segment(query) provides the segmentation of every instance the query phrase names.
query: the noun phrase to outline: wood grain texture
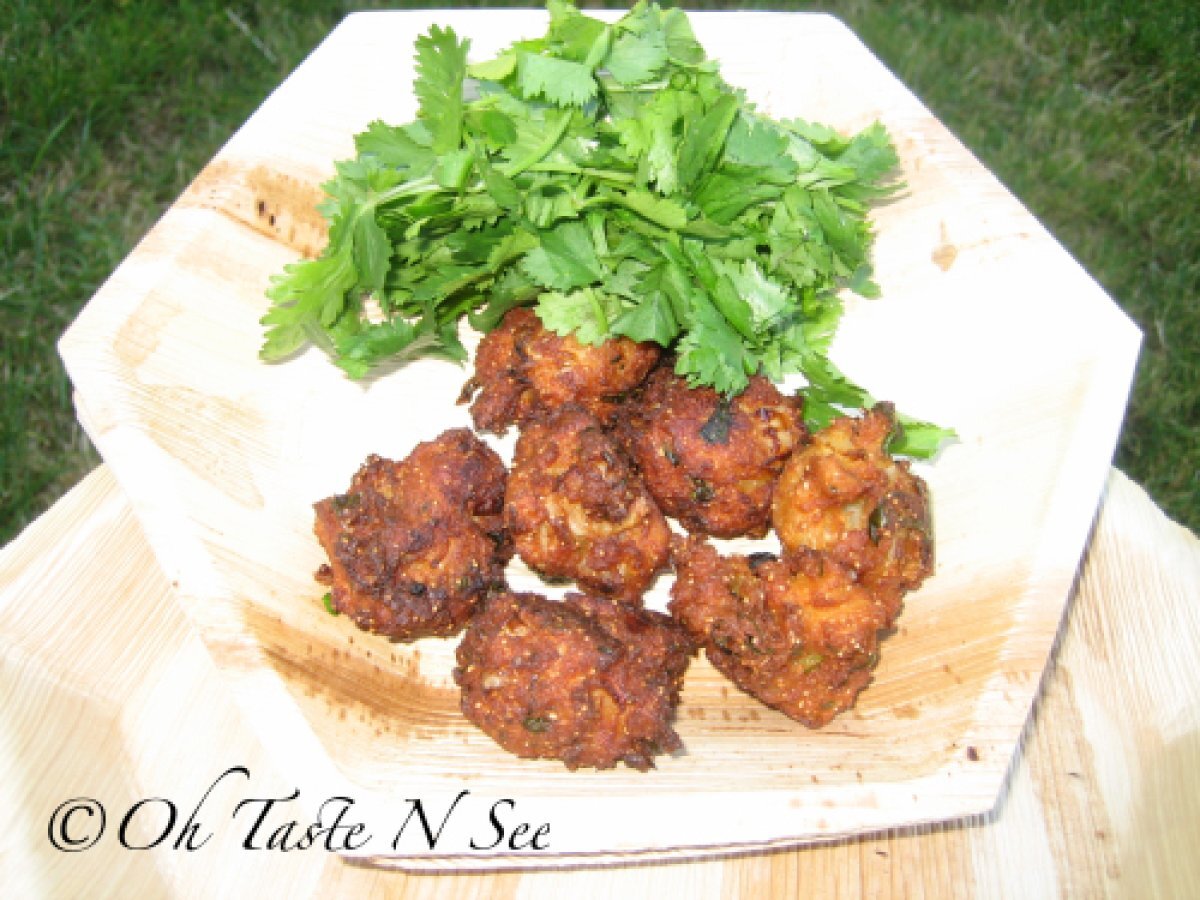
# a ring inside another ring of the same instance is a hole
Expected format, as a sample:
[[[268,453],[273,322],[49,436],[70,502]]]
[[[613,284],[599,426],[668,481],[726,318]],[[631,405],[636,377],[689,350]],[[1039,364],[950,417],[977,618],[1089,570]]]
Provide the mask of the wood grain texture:
[[[101,467],[0,554],[0,800],[15,818],[0,836],[0,865],[7,891],[19,896],[135,896],[492,898],[613,897],[973,896],[1188,897],[1200,890],[1200,864],[1191,850],[1200,836],[1200,671],[1190,650],[1200,643],[1200,539],[1166,519],[1139,488],[1114,469],[1033,716],[996,808],[980,816],[788,850],[723,859],[559,871],[425,875],[365,868],[319,849],[285,854],[244,850],[234,809],[245,796],[288,796],[291,786],[239,713],[227,685],[182,613],[110,471]],[[225,782],[210,796],[202,821],[214,827],[212,842],[191,854],[165,845],[146,851],[125,850],[109,835],[88,852],[54,852],[45,835],[50,812],[69,796],[99,797],[113,816],[145,796],[173,797],[183,808],[231,766],[246,766],[252,777]]]
[[[466,373],[444,362],[419,361],[361,385],[348,382],[316,351],[270,367],[256,360],[267,280],[288,262],[321,246],[312,204],[334,161],[352,152],[351,136],[375,117],[401,123],[414,113],[411,93],[377,86],[411,84],[411,40],[435,20],[472,36],[475,59],[545,27],[542,13],[444,11],[351,15],[242,128],[99,292],[61,342],[84,423],[119,482],[192,623],[284,776],[310,796],[351,795],[377,810],[393,808],[417,789],[448,803],[466,783],[481,802],[519,794],[534,814],[564,822],[555,844],[562,857],[444,859],[414,844],[368,857],[379,864],[460,866],[597,862],[641,852],[651,859],[769,847],[982,813],[996,803],[1057,632],[1121,420],[1140,336],[1130,322],[1024,209],[838,21],[818,14],[696,14],[696,32],[729,79],[774,116],[804,116],[850,131],[880,118],[898,142],[908,191],[877,211],[880,302],[850,299],[835,361],[873,393],[916,415],[954,425],[962,439],[922,472],[932,487],[939,571],[908,603],[873,683],[854,711],[815,734],[739,694],[702,661],[689,672],[678,724],[687,752],[664,760],[653,774],[575,772],[509,757],[461,719],[451,678],[453,640],[390,645],[325,614],[312,575],[322,557],[311,531],[313,501],[342,489],[368,452],[400,458],[417,442],[469,421],[455,401]],[[669,581],[663,578],[651,601],[661,606]],[[513,586],[536,586],[518,568]],[[572,812],[586,799],[589,817]]]

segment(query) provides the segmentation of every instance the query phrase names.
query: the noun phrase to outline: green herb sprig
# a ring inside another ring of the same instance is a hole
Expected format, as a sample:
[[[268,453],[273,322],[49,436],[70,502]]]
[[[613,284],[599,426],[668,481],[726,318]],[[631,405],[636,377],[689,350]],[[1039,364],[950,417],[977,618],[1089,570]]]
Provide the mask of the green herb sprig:
[[[849,137],[805,120],[772,120],[722,79],[682,12],[642,1],[611,25],[583,14],[567,0],[548,0],[549,28],[542,38],[517,42],[490,61],[468,64],[468,41],[437,25],[416,40],[416,120],[397,126],[377,121],[356,137],[356,158],[336,164],[336,177],[325,185],[329,241],[320,257],[291,264],[270,284],[263,359],[278,360],[313,342],[353,378],[365,377],[376,365],[430,354],[460,361],[467,357],[457,333],[461,318],[487,332],[514,306],[533,304],[546,327],[591,344],[619,335],[672,348],[682,377],[733,396],[759,372],[775,381],[800,372],[809,426],[819,427],[843,409],[871,406],[875,400],[840,373],[826,355],[842,312],[841,287],[872,297],[869,205],[896,191],[897,154],[878,122]],[[952,432],[902,417],[903,433],[893,450],[931,456]]]

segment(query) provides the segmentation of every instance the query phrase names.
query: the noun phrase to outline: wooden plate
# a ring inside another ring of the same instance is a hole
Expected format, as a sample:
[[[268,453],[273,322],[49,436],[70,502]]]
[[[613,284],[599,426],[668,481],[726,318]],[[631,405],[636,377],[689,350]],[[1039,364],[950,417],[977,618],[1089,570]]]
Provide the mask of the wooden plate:
[[[774,116],[800,116],[850,131],[880,118],[899,145],[908,191],[875,213],[880,301],[851,300],[833,357],[852,378],[909,413],[955,426],[962,440],[921,470],[931,487],[938,544],[938,573],[908,600],[897,631],[886,640],[877,677],[854,711],[814,733],[740,695],[700,660],[690,670],[677,726],[687,748],[652,771],[577,772],[509,756],[461,719],[451,675],[454,640],[392,645],[325,613],[312,574],[322,557],[311,530],[313,501],[342,489],[368,452],[400,458],[417,442],[470,420],[454,401],[468,372],[444,361],[419,361],[362,384],[348,382],[317,350],[270,367],[257,360],[266,280],[299,254],[320,251],[324,228],[313,208],[334,161],[352,155],[352,136],[375,117],[398,123],[412,119],[412,42],[435,21],[472,37],[472,59],[483,59],[514,39],[544,32],[545,16],[534,12],[440,11],[361,13],[348,17],[237,133],[92,300],[60,343],[88,432],[125,489],[164,570],[264,745],[315,815],[325,797],[349,796],[375,833],[348,853],[379,864],[432,867],[568,865],[641,855],[662,859],[778,846],[978,813],[996,802],[1052,645],[1115,444],[1140,339],[1137,329],[1036,221],[838,21],[816,14],[701,13],[691,16],[698,36],[728,79]],[[548,850],[525,847],[539,824],[549,825]],[[400,831],[418,799],[433,831],[427,836],[414,818]],[[664,577],[655,588],[660,605],[670,583]],[[513,843],[517,823],[533,826]]]

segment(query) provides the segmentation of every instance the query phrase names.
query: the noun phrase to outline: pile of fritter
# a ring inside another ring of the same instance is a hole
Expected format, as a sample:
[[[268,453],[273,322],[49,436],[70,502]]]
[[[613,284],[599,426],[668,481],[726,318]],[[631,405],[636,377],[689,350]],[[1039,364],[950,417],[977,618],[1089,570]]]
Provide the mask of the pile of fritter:
[[[699,648],[739,689],[809,727],[819,727],[853,705],[879,658],[880,639],[899,614],[904,594],[920,585],[934,567],[929,503],[922,480],[886,450],[897,424],[891,406],[882,404],[809,435],[800,402],[759,376],[736,398],[686,384],[661,349],[620,338],[594,347],[545,329],[531,309],[513,309],[479,344],[474,375],[462,392],[476,430],[496,434],[519,428],[511,470],[471,429],[453,429],[419,446],[400,463],[370,456],[344,493],[316,503],[316,533],[330,560],[317,573],[334,608],[365,629],[400,642],[464,632],[454,673],[464,715],[505,749],[522,757],[558,759],[568,766],[651,768],[654,756],[682,748],[672,725],[689,659]],[[503,572],[514,553],[549,582],[571,582],[583,590],[559,600],[510,590]],[[773,528],[783,552],[723,556],[708,538],[763,537]],[[643,597],[659,574],[674,569],[668,615],[643,608]]]

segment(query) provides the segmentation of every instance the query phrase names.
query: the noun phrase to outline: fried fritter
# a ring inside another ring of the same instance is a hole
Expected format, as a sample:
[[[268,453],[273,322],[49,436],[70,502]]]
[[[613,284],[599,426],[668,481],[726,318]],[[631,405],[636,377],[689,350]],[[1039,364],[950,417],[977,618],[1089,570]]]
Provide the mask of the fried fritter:
[[[469,397],[477,387],[481,390],[469,409],[476,429],[503,435],[512,424],[522,424],[532,417],[573,401],[582,405],[607,424],[612,418],[622,396],[641,383],[660,356],[661,349],[653,343],[638,343],[621,336],[597,346],[583,344],[570,335],[562,337],[545,328],[533,310],[523,307],[508,311],[500,325],[483,338],[476,351],[474,376],[464,388],[463,397]]]
[[[924,481],[911,471],[908,461],[892,459],[885,446],[895,427],[893,406],[880,403],[860,417],[840,417],[812,437],[812,441],[789,459],[775,489],[771,521],[785,550],[792,556],[815,550],[852,569],[867,586],[882,585],[901,590],[915,589],[933,570],[933,544],[929,502]]]
[[[483,517],[501,514],[508,472],[498,454],[467,428],[455,428],[444,432],[434,440],[418,443],[396,473],[396,481],[391,487],[395,495],[408,498],[407,502],[417,504],[422,514],[431,514],[440,508],[464,510],[472,516]]]
[[[561,603],[533,593],[507,593],[491,597],[468,627],[458,650],[454,680],[462,688],[461,709],[466,717],[505,749],[521,757],[559,759],[571,770],[581,767],[610,768],[621,762],[640,771],[652,768],[655,754],[679,750],[682,744],[671,723],[692,649],[681,627],[659,612],[633,608],[611,599],[571,594]]]
[[[729,400],[710,388],[692,388],[665,363],[653,371],[619,426],[619,434],[640,468],[647,486],[665,514],[677,518],[688,531],[726,538],[746,535],[759,538],[767,532],[773,488],[787,458],[806,438],[799,397],[785,397],[767,379],[755,375],[744,392]]]
[[[316,572],[317,581],[330,586],[333,608],[349,616],[360,628],[401,641],[454,634],[463,627],[483,596],[506,587],[503,570],[513,551],[500,522],[507,473],[499,456],[466,429],[454,429],[418,446],[400,463],[371,455],[354,476],[348,491],[315,503],[316,521],[314,530],[330,561]]]
[[[745,556],[722,556],[702,538],[695,536],[677,542],[674,555],[677,579],[672,589],[670,611],[705,652],[712,665],[746,693],[811,728],[821,727],[854,703],[860,691],[868,684],[878,657],[880,631],[889,625],[899,604],[897,597],[878,598],[855,580],[852,572],[832,562],[812,556],[799,568],[769,554]]]
[[[573,579],[586,589],[637,602],[657,573],[669,563],[670,528],[623,450],[586,409],[570,403],[527,424],[518,439],[506,493],[505,520],[521,559],[549,579]]]

